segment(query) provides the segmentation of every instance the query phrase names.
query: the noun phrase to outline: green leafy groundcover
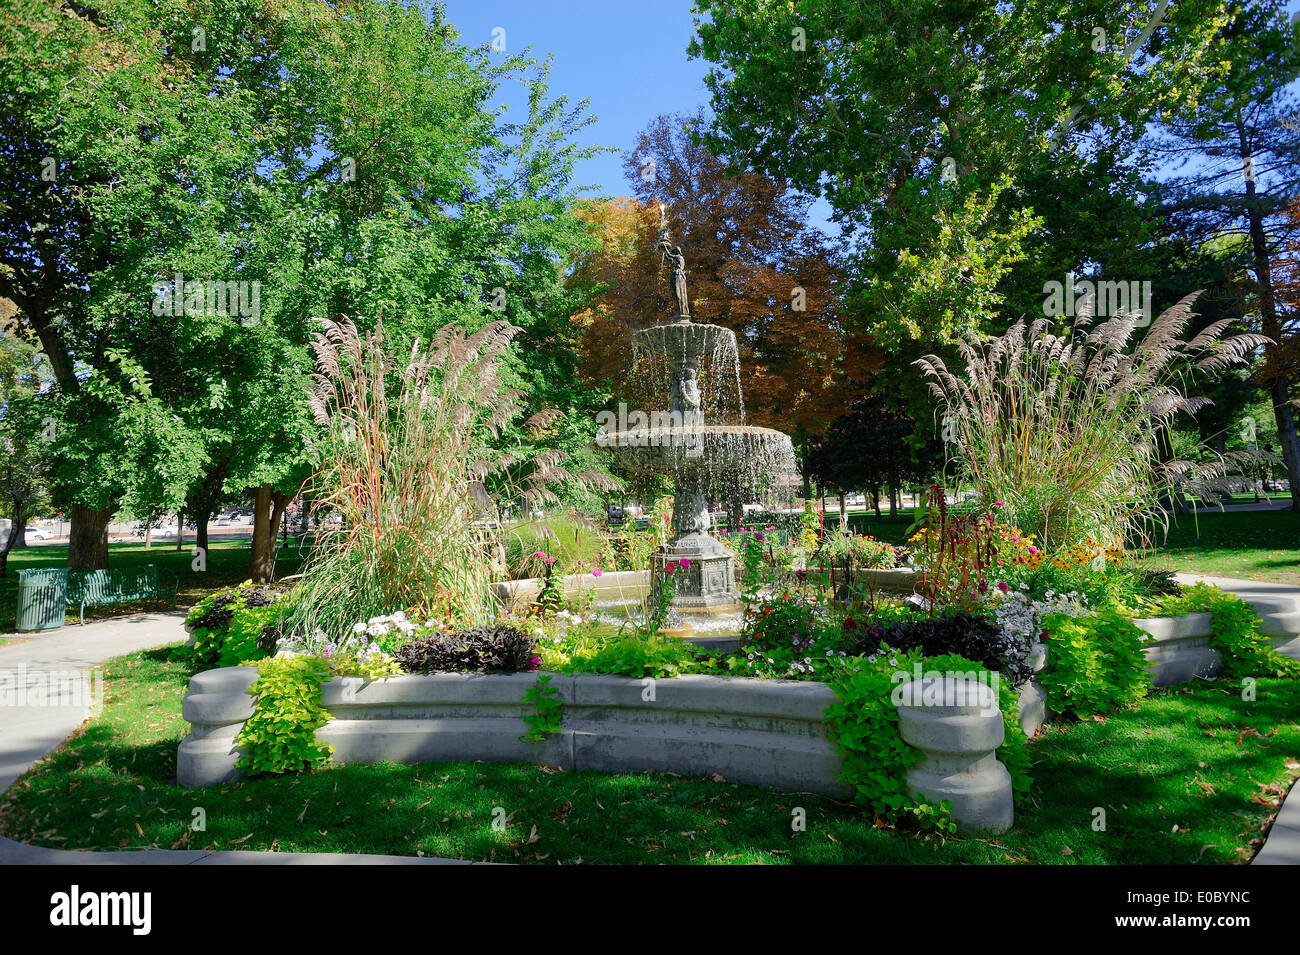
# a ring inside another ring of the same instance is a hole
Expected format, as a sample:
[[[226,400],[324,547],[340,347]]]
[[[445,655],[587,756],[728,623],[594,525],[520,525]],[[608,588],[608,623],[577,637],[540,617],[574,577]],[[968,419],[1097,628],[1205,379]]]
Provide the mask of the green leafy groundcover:
[[[830,737],[840,750],[842,759],[841,781],[852,787],[857,802],[883,818],[895,822],[907,816],[925,828],[936,827],[948,832],[955,831],[947,802],[936,807],[914,799],[907,790],[906,773],[924,755],[901,738],[898,711],[891,698],[897,684],[895,673],[913,673],[918,665],[923,673],[972,674],[994,686],[988,671],[979,664],[955,654],[925,657],[917,650],[903,652],[885,649],[869,658],[847,658],[836,667],[830,684],[840,699],[828,708],[826,715]],[[996,683],[1005,726],[1004,742],[996,754],[1009,771],[1018,804],[1023,802],[1031,787],[1030,756],[1018,718],[1019,706],[1015,691],[1000,681]]]
[[[269,775],[194,791],[175,786],[176,748],[188,729],[180,711],[189,671],[166,651],[147,651],[107,661],[103,712],[15,784],[0,801],[0,832],[13,839],[62,848],[101,849],[157,847],[384,853],[532,863],[691,863],[1210,864],[1248,861],[1285,787],[1300,771],[1300,682],[1261,678],[1254,702],[1243,701],[1240,687],[1219,681],[1162,689],[1108,719],[1050,727],[1025,749],[1033,761],[1034,799],[1018,811],[1015,828],[996,839],[952,837],[879,827],[871,813],[832,800],[723,782],[660,775],[557,772],[529,765],[468,763],[333,766],[307,774]],[[508,821],[503,832],[492,826],[494,808],[505,808]],[[791,829],[793,810],[806,811],[806,830]],[[1106,830],[1093,830],[1097,807],[1106,811]],[[194,830],[195,808],[203,809],[205,829]]]
[[[238,766],[249,774],[294,772],[321,766],[329,760],[333,747],[316,741],[314,733],[332,718],[322,702],[321,687],[332,675],[328,661],[310,655],[261,659],[255,665],[260,675],[247,691],[257,699],[254,713],[245,723],[238,737],[238,745],[242,755]]]
[[[1046,663],[1038,678],[1047,695],[1047,705],[1051,711],[1084,718],[1132,705],[1149,693],[1150,682],[1142,646],[1151,638],[1127,617],[1110,610],[1101,610],[1094,615],[1073,617],[1058,615],[1049,616],[1044,623],[1048,631]]]
[[[283,621],[291,605],[290,600],[282,600],[274,589],[245,582],[237,587],[212,593],[193,607],[187,615],[186,621],[192,628],[192,643],[177,649],[178,656],[196,670],[237,665],[266,656],[268,652],[267,628],[274,628]]]

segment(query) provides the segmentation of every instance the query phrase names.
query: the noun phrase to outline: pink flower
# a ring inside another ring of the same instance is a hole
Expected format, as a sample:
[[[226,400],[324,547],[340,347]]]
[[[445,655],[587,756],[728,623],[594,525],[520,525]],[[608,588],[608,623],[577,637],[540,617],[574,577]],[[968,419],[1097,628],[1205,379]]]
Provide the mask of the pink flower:
[[[677,566],[676,562],[666,563],[664,567],[664,572],[670,575],[673,573]]]
[[[1031,555],[1038,555],[1038,549],[1032,545],[1028,548]]]
[[[598,577],[602,576],[603,572],[600,568],[593,568],[591,572],[593,576]]]
[[[999,582],[997,586],[999,590],[1005,593],[1009,590],[1008,584],[1004,582]]]
[[[536,656],[531,658],[530,665],[530,670],[536,670],[540,663],[540,657]]]
[[[689,559],[683,558],[679,561],[680,568],[684,568],[689,567],[690,563]]]
[[[771,531],[776,529],[774,525],[769,525],[764,528],[765,531]]]
[[[542,558],[543,560],[547,556],[544,551],[540,551],[535,552],[533,556],[537,558]]]
[[[993,502],[993,503],[995,507],[1003,507],[1005,506],[1004,502],[998,501]]]
[[[546,558],[545,564],[550,565],[556,562],[557,558],[553,556]]]

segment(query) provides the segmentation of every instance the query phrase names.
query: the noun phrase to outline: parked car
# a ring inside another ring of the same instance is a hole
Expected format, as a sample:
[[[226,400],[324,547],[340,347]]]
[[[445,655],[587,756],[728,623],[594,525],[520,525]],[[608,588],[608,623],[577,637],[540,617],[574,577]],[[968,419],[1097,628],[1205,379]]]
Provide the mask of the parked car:
[[[49,531],[33,526],[28,526],[25,530],[26,539],[46,540],[53,539],[54,534]]]

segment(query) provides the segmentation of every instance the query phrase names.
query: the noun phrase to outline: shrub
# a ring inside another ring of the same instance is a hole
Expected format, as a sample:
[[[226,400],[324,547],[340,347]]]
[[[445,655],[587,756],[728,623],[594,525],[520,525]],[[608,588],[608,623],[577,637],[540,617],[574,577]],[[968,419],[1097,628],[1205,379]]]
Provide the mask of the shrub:
[[[238,587],[225,590],[209,596],[192,608],[186,619],[192,630],[193,643],[177,650],[178,656],[198,669],[231,666],[266,657],[274,652],[276,639],[291,608],[291,603],[283,590],[270,586],[255,586],[247,582]]]
[[[1093,327],[1090,315],[1081,315],[1072,333],[1050,334],[1048,320],[1014,324],[1002,337],[984,341],[973,336],[959,345],[966,372],[959,378],[934,354],[917,362],[953,424],[964,465],[984,503],[1005,502],[1011,520],[1036,537],[1041,547],[1053,552],[1093,536],[1108,546],[1147,536],[1152,523],[1164,523],[1161,499],[1179,485],[1189,493],[1212,494],[1227,466],[1241,467],[1241,452],[1206,466],[1159,459],[1156,436],[1181,411],[1195,412],[1206,401],[1187,397],[1180,388],[1183,369],[1218,370],[1236,365],[1267,339],[1251,334],[1219,340],[1233,319],[1213,322],[1188,342],[1181,340],[1196,295],[1190,295],[1158,317],[1141,340],[1135,342],[1136,315],[1122,312]]]
[[[880,653],[882,645],[899,650],[918,650],[927,657],[957,654],[980,664],[985,668],[998,671],[1004,681],[1013,686],[1026,682],[1034,673],[1027,661],[1029,646],[1006,633],[993,622],[985,618],[962,613],[912,621],[897,622],[884,627],[867,627],[851,647],[849,655],[866,656]]]
[[[564,670],[572,673],[589,672],[636,678],[670,678],[689,672],[699,672],[701,661],[707,661],[711,655],[706,651],[686,641],[652,635],[632,634],[602,643],[588,655],[572,657]]]
[[[829,736],[840,752],[842,769],[839,780],[853,789],[855,800],[878,815],[891,820],[897,819],[913,805],[906,779],[907,771],[923,757],[921,751],[903,741],[899,727],[899,714],[890,697],[896,685],[892,675],[898,671],[909,672],[920,659],[920,651],[912,650],[888,659],[881,657],[874,662],[853,658],[835,666],[830,683],[838,699],[824,712]]]
[[[525,672],[535,670],[538,662],[532,638],[514,627],[494,626],[434,634],[409,642],[398,649],[394,657],[403,670],[409,673],[457,672]]]
[[[830,559],[840,561],[851,560],[851,566],[866,569],[885,569],[897,566],[897,558],[893,547],[868,535],[846,532],[837,527],[823,538],[819,553]]]
[[[740,668],[748,675],[770,677],[813,678],[826,669],[830,656],[842,655],[844,640],[842,627],[857,624],[842,624],[825,611],[820,604],[799,594],[785,593],[768,597],[754,597],[747,608],[744,631],[739,641],[738,654],[742,661]]]

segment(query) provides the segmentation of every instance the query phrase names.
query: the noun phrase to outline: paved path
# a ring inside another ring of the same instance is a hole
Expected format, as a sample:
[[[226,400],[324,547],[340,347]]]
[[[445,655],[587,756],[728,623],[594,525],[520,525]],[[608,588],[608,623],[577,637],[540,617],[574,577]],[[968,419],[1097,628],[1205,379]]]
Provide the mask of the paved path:
[[[28,767],[62,743],[88,716],[90,702],[81,691],[86,668],[110,658],[184,640],[184,610],[165,613],[143,614],[93,622],[82,626],[74,624],[36,636],[11,635],[13,642],[0,646],[0,694],[22,695],[18,705],[0,704],[0,793],[7,789]],[[17,864],[243,865],[252,864],[476,864],[444,859],[396,856],[240,851],[172,850],[149,849],[103,852],[59,850],[23,844],[0,836],[0,865]],[[53,699],[58,705],[42,705],[42,701]]]
[[[1262,499],[1257,502],[1252,501],[1244,503],[1222,505],[1222,511],[1229,513],[1285,510],[1291,508],[1292,503],[1291,498],[1282,498]],[[1213,506],[1199,509],[1199,513],[1215,513],[1221,509]]]

